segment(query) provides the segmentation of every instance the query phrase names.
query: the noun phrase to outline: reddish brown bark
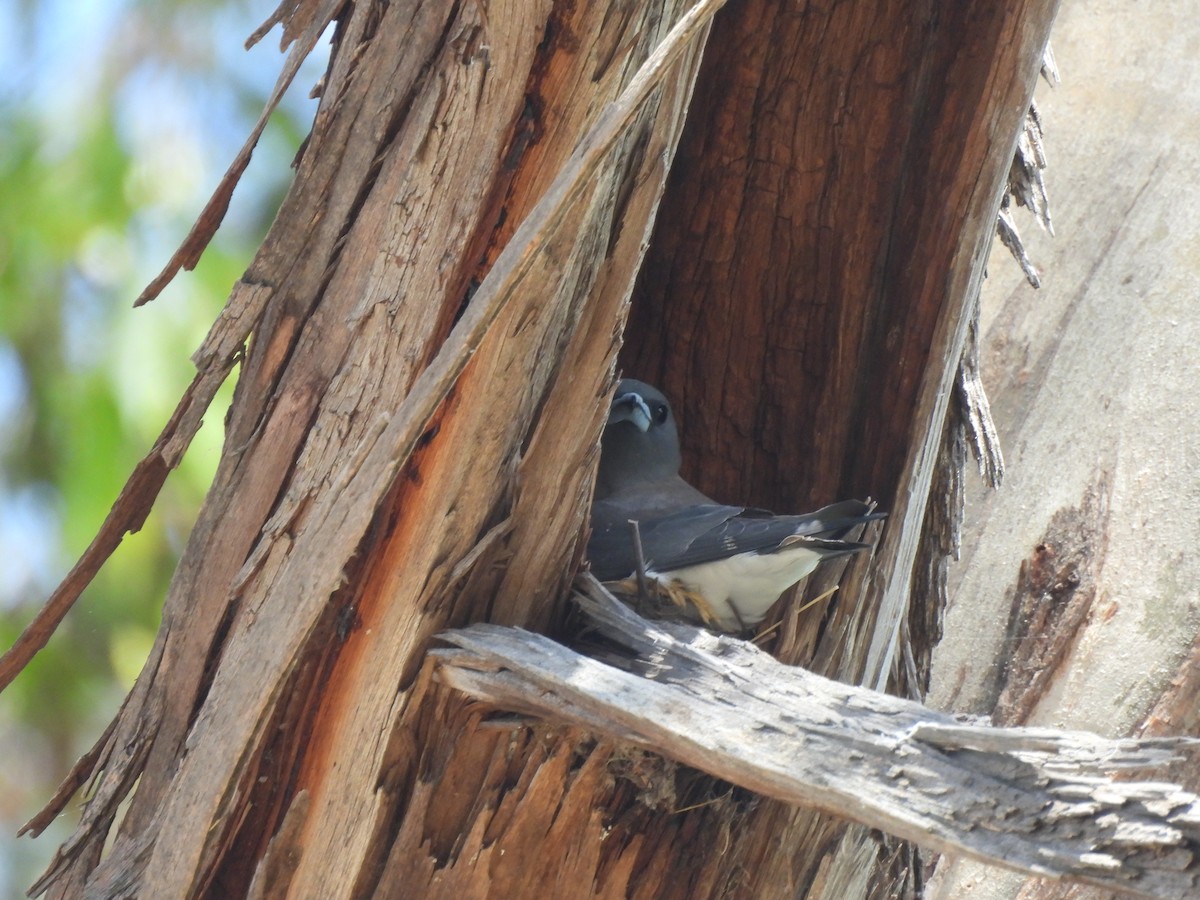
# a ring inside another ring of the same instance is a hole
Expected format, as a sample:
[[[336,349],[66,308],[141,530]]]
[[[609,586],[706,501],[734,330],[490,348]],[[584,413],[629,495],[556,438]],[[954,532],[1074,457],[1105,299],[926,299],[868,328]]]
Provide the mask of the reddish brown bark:
[[[287,203],[221,321],[254,333],[233,407],[221,469],[172,588],[157,646],[102,753],[109,775],[58,873],[54,892],[68,897],[82,888],[166,897],[246,891],[273,835],[280,835],[257,887],[267,896],[512,896],[536,889],[609,897],[788,896],[813,885],[837,825],[671,767],[644,772],[625,748],[553,726],[499,728],[475,705],[418,674],[437,631],[480,619],[544,627],[554,622],[578,553],[598,435],[628,296],[687,104],[700,47],[687,54],[556,228],[411,451],[397,423],[411,421],[424,381],[472,314],[471,296],[598,112],[626,83],[683,7],[545,3],[506,7],[364,4],[343,8],[324,99]],[[801,6],[746,0],[718,20],[627,333],[626,366],[666,387],[684,412],[689,470],[715,495],[793,510],[848,493],[880,496],[894,512],[877,569],[857,572],[827,621],[815,617],[797,641],[841,677],[863,677],[875,627],[887,642],[912,569],[946,402],[1009,162],[1056,2]],[[110,855],[96,865],[111,816],[136,777],[141,779]]]

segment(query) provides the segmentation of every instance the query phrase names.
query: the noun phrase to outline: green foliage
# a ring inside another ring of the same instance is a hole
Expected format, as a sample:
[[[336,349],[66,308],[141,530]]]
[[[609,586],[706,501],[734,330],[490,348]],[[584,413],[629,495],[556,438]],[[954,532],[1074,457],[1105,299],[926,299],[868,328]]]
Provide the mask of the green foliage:
[[[27,37],[26,83],[0,101],[0,541],[10,562],[0,574],[0,649],[7,649],[94,535],[129,474],[162,428],[195,370],[189,359],[256,248],[290,179],[289,163],[311,116],[311,104],[295,102],[277,116],[236,196],[229,218],[194,273],[183,273],[152,305],[134,311],[131,302],[181,241],[255,118],[274,81],[279,58],[270,38],[248,58],[240,45],[269,7],[211,0],[157,4],[110,0],[103,5],[109,26],[90,36],[86,73],[74,67],[67,89],[55,89],[63,74],[50,49],[77,7],[32,4],[0,6],[0,30],[8,19]],[[0,698],[0,830],[0,896],[19,896],[70,830],[63,821],[36,843],[10,841],[15,828],[43,805],[75,759],[97,739],[139,671],[153,640],[168,582],[219,457],[222,421],[232,386],[227,384],[183,464],[170,478],[145,528],[124,543],[28,670]]]

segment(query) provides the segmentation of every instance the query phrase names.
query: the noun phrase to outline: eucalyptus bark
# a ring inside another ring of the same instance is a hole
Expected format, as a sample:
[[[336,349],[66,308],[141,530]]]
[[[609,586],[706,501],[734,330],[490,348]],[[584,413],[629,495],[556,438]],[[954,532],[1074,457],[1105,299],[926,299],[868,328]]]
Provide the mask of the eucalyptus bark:
[[[320,108],[277,221],[198,356],[198,380],[126,496],[143,501],[188,441],[216,383],[242,361],[221,466],[173,582],[152,656],[111,729],[71,776],[47,816],[93,771],[103,772],[83,821],[41,885],[57,896],[524,896],[679,897],[816,895],[837,873],[838,820],[734,791],[706,776],[679,770],[667,803],[630,749],[575,728],[513,723],[421,674],[426,652],[440,630],[483,620],[555,631],[580,552],[597,444],[632,291],[624,365],[664,386],[683,412],[690,475],[717,497],[797,510],[843,494],[873,494],[892,514],[876,563],[857,570],[825,613],[784,622],[773,648],[782,658],[849,681],[919,694],[926,674],[903,662],[933,639],[905,623],[937,620],[910,584],[935,549],[923,528],[953,385],[1014,145],[1031,95],[1057,2],[805,6],[740,0],[718,17],[705,54],[701,25],[658,88],[621,120],[611,108],[687,3],[326,3],[285,3],[276,16],[301,52],[331,20],[338,25]],[[165,275],[194,259],[227,201],[228,180]],[[587,157],[589,126],[620,123],[612,150]],[[565,191],[556,176],[576,164],[591,175]],[[119,506],[106,535],[137,523]]]
[[[1030,233],[1030,255],[1043,271],[1041,291],[1030,291],[1012,271],[995,266],[983,296],[982,360],[996,421],[1012,466],[1003,491],[969,490],[961,560],[950,572],[955,602],[947,612],[945,640],[936,654],[931,699],[944,708],[990,715],[1006,723],[1081,728],[1107,735],[1200,735],[1200,608],[1195,604],[1200,561],[1191,549],[1200,535],[1196,358],[1200,319],[1196,314],[1194,248],[1200,238],[1200,154],[1192,137],[1200,126],[1200,62],[1189,48],[1197,33],[1184,2],[1163,3],[1148,11],[1085,0],[1067,0],[1055,32],[1055,48],[1064,76],[1061,89],[1041,91],[1037,102],[1046,117],[1056,215],[1055,236]],[[1031,881],[964,862],[947,869],[943,897],[1013,898],[1108,898],[1109,892]],[[1175,768],[1171,776],[1194,791],[1200,780],[1195,763]],[[1124,34],[1122,53],[1112,53],[1111,35]]]

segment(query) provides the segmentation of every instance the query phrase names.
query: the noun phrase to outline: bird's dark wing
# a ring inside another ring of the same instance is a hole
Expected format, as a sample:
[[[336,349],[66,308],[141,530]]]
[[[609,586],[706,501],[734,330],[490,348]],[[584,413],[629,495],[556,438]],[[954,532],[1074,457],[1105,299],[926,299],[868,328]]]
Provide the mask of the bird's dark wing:
[[[689,506],[661,516],[649,516],[639,519],[639,533],[647,568],[664,572],[751,552],[767,553],[778,550],[788,538],[806,538],[813,547],[834,555],[864,549],[866,545],[845,542],[840,538],[855,526],[883,516],[870,513],[868,505],[857,501],[845,501],[808,514],[793,516],[775,516],[763,510],[716,505]],[[587,549],[593,569],[601,580],[626,577],[637,568],[631,528],[625,518],[607,517],[599,502],[593,511],[593,533]]]
[[[863,520],[851,521],[846,515],[830,519],[811,514],[792,516],[774,516],[758,510],[746,510],[702,531],[690,527],[690,510],[683,510],[642,527],[653,535],[687,532],[688,536],[685,546],[680,547],[681,540],[665,540],[648,546],[643,537],[643,543],[647,566],[658,571],[669,571],[750,552],[770,553],[796,538],[805,539],[813,548],[836,554],[864,549],[866,545],[849,543],[833,537],[832,533],[844,533]]]
[[[684,554],[693,542],[707,533],[716,532],[724,523],[744,512],[742,507],[707,504],[688,506],[668,515],[630,515],[626,510],[598,501],[593,505],[591,537],[588,544],[588,556],[594,573],[601,581],[628,577],[637,569],[637,560],[629,518],[638,520],[638,531],[647,568],[657,565],[654,561]]]

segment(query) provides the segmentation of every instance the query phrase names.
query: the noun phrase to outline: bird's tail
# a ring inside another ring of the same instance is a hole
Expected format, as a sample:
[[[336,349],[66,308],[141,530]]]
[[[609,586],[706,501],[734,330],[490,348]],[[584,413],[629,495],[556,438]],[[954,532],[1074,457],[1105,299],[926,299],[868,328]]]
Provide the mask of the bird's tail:
[[[810,535],[819,535],[823,538],[830,538],[839,543],[855,527],[886,518],[888,513],[874,511],[875,505],[873,501],[846,500],[826,506],[806,516],[812,520],[812,525],[805,529]]]
[[[847,555],[870,549],[873,545],[866,543],[848,541],[832,538],[822,538],[799,535],[794,535],[783,540],[779,546],[779,550],[799,544],[818,553],[824,558],[833,558],[838,556]]]

